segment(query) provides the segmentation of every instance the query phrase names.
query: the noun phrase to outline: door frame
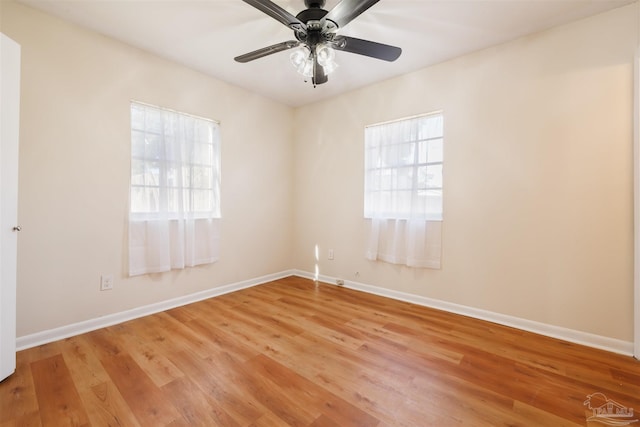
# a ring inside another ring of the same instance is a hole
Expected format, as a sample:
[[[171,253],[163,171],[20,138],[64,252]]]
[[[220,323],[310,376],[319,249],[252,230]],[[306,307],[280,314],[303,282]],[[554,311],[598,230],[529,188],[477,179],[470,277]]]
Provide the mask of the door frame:
[[[634,220],[634,305],[634,357],[640,360],[640,122],[640,44],[636,52],[634,60],[634,86],[633,135],[634,193],[634,210],[633,214]]]

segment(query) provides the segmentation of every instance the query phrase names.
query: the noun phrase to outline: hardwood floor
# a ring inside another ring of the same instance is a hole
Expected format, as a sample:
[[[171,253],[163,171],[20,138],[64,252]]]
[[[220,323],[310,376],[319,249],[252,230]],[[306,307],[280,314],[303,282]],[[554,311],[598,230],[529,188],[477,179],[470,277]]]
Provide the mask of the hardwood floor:
[[[636,416],[622,420],[640,419],[640,362],[630,358],[460,316],[298,278],[291,277],[17,353],[17,372],[0,384],[0,426],[242,426],[263,427],[286,426],[332,427],[341,426],[566,426],[605,425],[587,419],[595,413],[583,403],[596,391],[622,406],[636,409]],[[594,396],[592,406],[603,403],[601,395]]]

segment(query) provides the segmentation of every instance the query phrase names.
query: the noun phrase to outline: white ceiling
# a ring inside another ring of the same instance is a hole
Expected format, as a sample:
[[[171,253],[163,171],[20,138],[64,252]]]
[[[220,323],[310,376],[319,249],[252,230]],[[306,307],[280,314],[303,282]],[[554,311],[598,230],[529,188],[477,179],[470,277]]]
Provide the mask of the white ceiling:
[[[217,78],[258,93],[291,106],[300,106],[399,75],[532,33],[630,3],[635,0],[382,0],[338,32],[342,34],[401,47],[404,52],[396,62],[387,62],[344,52],[337,52],[338,69],[329,76],[329,82],[314,88],[290,66],[288,52],[282,52],[244,64],[234,62],[233,57],[270,45],[295,38],[290,29],[240,0],[19,0],[26,4],[129,44],[173,60]],[[305,8],[303,0],[274,0],[277,4],[294,15]],[[325,9],[330,10],[339,0],[328,0]]]

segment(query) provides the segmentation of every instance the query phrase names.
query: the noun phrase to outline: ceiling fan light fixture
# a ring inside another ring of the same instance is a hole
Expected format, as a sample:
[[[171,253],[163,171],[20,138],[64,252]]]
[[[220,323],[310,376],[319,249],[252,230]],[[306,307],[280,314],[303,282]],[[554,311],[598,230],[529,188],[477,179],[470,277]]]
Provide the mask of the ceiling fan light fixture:
[[[321,44],[316,47],[316,59],[318,62],[318,64],[322,66],[326,75],[327,75],[334,71],[339,66],[335,61],[335,50],[327,45],[325,44]]]
[[[299,73],[306,77],[312,77],[313,73],[313,58],[309,49],[305,46],[301,46],[300,48],[296,49],[291,53],[290,58],[291,63],[298,72]]]
[[[293,66],[297,69],[302,65],[303,65],[309,55],[309,50],[304,47],[300,47],[294,50],[293,50],[291,54],[290,55],[290,60]]]
[[[301,46],[293,51],[290,55],[290,61],[296,70],[305,77],[309,78],[313,77],[314,57],[318,64],[323,67],[324,74],[327,75],[334,71],[339,66],[335,61],[335,50],[326,44],[318,44],[313,51],[307,46]]]

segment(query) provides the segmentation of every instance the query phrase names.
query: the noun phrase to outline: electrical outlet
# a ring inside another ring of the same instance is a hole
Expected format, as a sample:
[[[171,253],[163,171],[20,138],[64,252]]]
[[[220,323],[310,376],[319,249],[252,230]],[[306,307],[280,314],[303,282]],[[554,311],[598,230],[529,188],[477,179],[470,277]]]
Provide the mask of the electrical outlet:
[[[334,251],[333,249],[329,249],[328,252],[328,258],[329,260],[333,260],[334,258]]]
[[[111,290],[113,289],[113,285],[114,279],[112,274],[103,274],[102,276],[101,274],[100,290],[102,291]]]

